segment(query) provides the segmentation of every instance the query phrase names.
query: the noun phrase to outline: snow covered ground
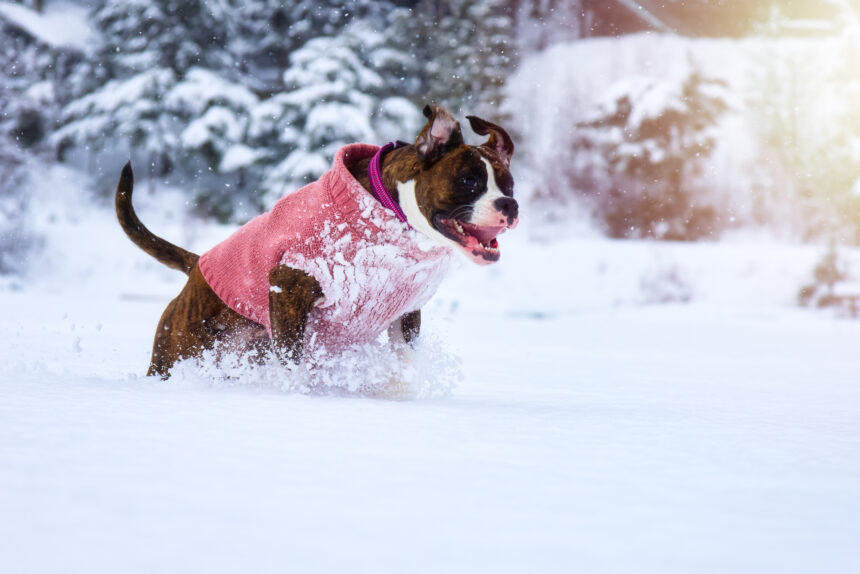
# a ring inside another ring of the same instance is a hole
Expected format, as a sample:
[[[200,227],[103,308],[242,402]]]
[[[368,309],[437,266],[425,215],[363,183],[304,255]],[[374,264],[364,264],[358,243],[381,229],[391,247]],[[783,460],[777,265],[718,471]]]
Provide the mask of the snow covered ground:
[[[3,283],[0,298],[0,546],[3,572],[781,572],[858,572],[860,563],[860,321],[795,307],[795,296],[824,250],[820,247],[781,245],[750,239],[695,245],[609,241],[584,235],[552,243],[535,242],[528,225],[502,238],[502,262],[490,268],[465,267],[444,286],[425,312],[425,374],[450,382],[453,365],[458,385],[446,396],[408,401],[304,395],[256,382],[214,379],[212,372],[187,368],[168,382],[143,378],[157,316],[182,284],[182,275],[159,267],[123,237],[110,212],[63,190],[75,185],[72,173],[54,169],[37,192],[35,226],[46,234],[45,252],[29,278]],[[150,197],[142,186],[138,201],[143,220],[158,233],[201,252],[228,231],[183,220],[180,201],[166,191]]]

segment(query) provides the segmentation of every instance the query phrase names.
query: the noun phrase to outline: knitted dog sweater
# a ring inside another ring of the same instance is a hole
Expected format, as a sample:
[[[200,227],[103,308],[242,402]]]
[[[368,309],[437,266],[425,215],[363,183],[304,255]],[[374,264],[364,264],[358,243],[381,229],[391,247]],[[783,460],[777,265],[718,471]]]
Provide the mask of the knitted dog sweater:
[[[351,144],[339,150],[331,169],[318,180],[280,199],[270,211],[258,216],[200,257],[199,268],[210,287],[229,308],[270,330],[268,272],[282,263],[312,275],[320,284],[325,297],[310,314],[305,337],[305,347],[333,349],[371,341],[404,313],[420,309],[436,291],[447,270],[451,251],[400,222],[392,212],[384,208],[349,172],[348,165],[377,153],[378,147],[364,144]]]

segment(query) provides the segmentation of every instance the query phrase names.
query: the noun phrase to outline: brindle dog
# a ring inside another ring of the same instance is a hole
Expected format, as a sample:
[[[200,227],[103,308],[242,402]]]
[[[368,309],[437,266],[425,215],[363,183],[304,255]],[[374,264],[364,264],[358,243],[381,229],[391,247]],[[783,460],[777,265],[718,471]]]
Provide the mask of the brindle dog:
[[[426,106],[424,112],[428,120],[413,144],[389,152],[382,160],[382,178],[393,199],[400,205],[413,228],[444,245],[458,249],[477,264],[489,264],[499,259],[496,235],[516,225],[519,216],[508,165],[514,148],[511,139],[502,127],[473,116],[468,117],[474,132],[490,137],[485,144],[476,147],[464,145],[459,123],[443,108]],[[123,168],[116,192],[115,204],[119,223],[130,239],[147,253],[166,265],[188,275],[188,281],[178,296],[169,303],[158,324],[148,374],[168,378],[171,367],[181,359],[196,356],[222,342],[238,342],[242,349],[263,353],[271,349],[282,361],[299,360],[309,314],[324,294],[317,280],[303,271],[283,265],[276,266],[269,271],[269,305],[271,337],[264,327],[229,308],[210,287],[198,267],[199,256],[156,236],[142,224],[132,206],[133,174],[130,162]],[[389,328],[390,337],[410,343],[420,334],[421,312],[417,310],[400,316]],[[350,166],[350,172],[366,190],[371,188],[368,172],[369,158]]]

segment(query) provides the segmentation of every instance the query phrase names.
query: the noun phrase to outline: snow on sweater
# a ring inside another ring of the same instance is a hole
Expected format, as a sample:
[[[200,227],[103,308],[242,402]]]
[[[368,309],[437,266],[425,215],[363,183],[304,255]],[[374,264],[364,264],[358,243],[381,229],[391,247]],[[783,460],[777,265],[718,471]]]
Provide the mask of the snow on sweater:
[[[320,345],[330,349],[372,341],[393,321],[404,313],[420,309],[436,291],[448,268],[451,250],[409,228],[386,209],[349,173],[348,165],[377,153],[378,147],[364,144],[351,144],[338,151],[331,169],[318,180],[280,199],[270,211],[257,217],[200,257],[199,266],[205,280],[222,301],[234,311],[264,326],[270,333],[268,274],[279,263],[304,271],[318,280],[325,298],[310,314],[304,344],[314,347]]]

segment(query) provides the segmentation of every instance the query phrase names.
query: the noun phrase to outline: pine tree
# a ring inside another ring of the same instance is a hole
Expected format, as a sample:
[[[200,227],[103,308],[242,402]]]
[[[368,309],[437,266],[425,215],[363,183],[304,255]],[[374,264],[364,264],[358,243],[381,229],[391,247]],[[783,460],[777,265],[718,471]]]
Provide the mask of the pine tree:
[[[194,66],[215,69],[228,74],[233,67],[233,60],[226,48],[233,18],[232,6],[225,0],[101,0],[94,10],[95,25],[101,32],[101,41],[96,50],[94,71],[107,80],[126,77],[154,69],[168,69],[178,76]]]
[[[4,193],[0,194],[0,275],[19,272],[23,269],[26,256],[35,244],[35,238],[26,224],[28,211],[29,197],[25,190],[26,172],[22,169],[23,157],[4,137],[0,141],[0,181],[5,188]]]
[[[25,185],[26,174],[23,165],[26,158],[25,151],[17,136],[18,124],[17,110],[19,106],[19,96],[5,82],[0,84],[0,184],[4,190],[0,194],[0,275],[13,273],[21,270],[24,256],[31,245],[27,228],[24,224],[29,199]]]
[[[410,60],[387,46],[380,23],[398,13],[389,3],[366,0],[329,0],[325,2],[256,0],[243,3],[167,0],[102,1],[95,10],[97,25],[103,32],[94,63],[80,73],[77,98],[64,108],[64,125],[52,138],[60,150],[86,149],[93,164],[118,151],[149,167],[150,177],[181,184],[193,196],[198,207],[223,219],[249,216],[235,213],[238,204],[264,206],[291,185],[316,177],[327,168],[336,149],[347,142],[377,140],[377,132],[397,122],[402,126],[409,104],[395,99],[381,114],[379,93],[396,93],[397,81],[389,79]],[[387,75],[385,81],[375,68]]]
[[[229,33],[230,7],[226,2],[197,0],[102,0],[94,9],[95,26],[101,31],[100,40],[89,63],[79,68],[73,82],[75,97],[63,110],[63,126],[53,136],[54,143],[63,152],[76,148],[88,150],[90,169],[97,168],[102,155],[115,155],[119,152],[148,167],[151,183],[155,175],[163,177],[171,173],[189,149],[184,149],[182,135],[192,121],[207,109],[198,102],[186,107],[188,100],[168,97],[174,91],[181,91],[190,74],[202,69],[218,70],[217,88],[239,77],[226,46]],[[193,181],[194,172],[186,170],[177,174],[179,181]],[[115,177],[114,170],[109,170],[109,177]],[[211,98],[205,103],[215,105]]]
[[[284,87],[283,76],[290,64],[290,54],[316,36],[335,36],[352,22],[358,20],[383,21],[394,8],[390,2],[366,0],[326,0],[322,1],[300,0],[248,0],[238,4],[236,17],[237,27],[231,47],[250,86],[254,89],[269,94],[281,91]]]
[[[502,87],[516,63],[516,52],[511,2],[504,0],[489,0],[477,3],[466,0],[421,0],[416,7],[416,17],[404,23],[406,37],[416,38],[413,50],[422,65],[422,82],[424,93],[431,101],[445,105],[457,114],[476,113],[497,119],[501,117]]]
[[[58,121],[61,106],[67,99],[67,88],[71,74],[83,60],[83,53],[75,47],[53,44],[46,38],[33,36],[29,30],[17,27],[14,23],[0,19],[0,59],[5,63],[0,69],[0,83],[4,92],[0,102],[0,111],[3,115],[3,121],[17,143],[30,152],[41,153],[47,148],[45,139]]]
[[[260,103],[253,112],[249,132],[253,147],[259,151],[257,165],[262,167],[266,174],[262,186],[268,204],[285,192],[318,177],[329,168],[336,152],[344,145],[355,142],[381,142],[387,137],[396,137],[395,130],[405,138],[417,132],[421,112],[405,98],[387,96],[386,83],[373,65],[374,60],[384,66],[390,57],[384,35],[374,31],[365,23],[358,20],[335,36],[314,38],[291,54],[291,65],[282,77],[287,90]]]
[[[709,156],[715,145],[713,129],[721,115],[728,109],[727,94],[723,82],[704,78],[694,70],[680,86],[646,79],[616,86],[607,102],[591,121],[581,123],[575,145],[571,177],[573,186],[589,198],[612,237],[651,237],[659,239],[690,240],[708,236],[720,230],[717,208],[699,195],[695,184],[704,159]]]
[[[45,140],[57,116],[59,107],[58,98],[62,91],[61,87],[70,67],[80,60],[81,54],[73,48],[56,46],[33,35],[26,29],[0,18],[0,56],[6,64],[0,68],[0,274],[18,273],[24,270],[27,258],[40,243],[40,239],[30,226],[30,190],[28,186],[28,163],[47,154]]]
[[[503,0],[471,3],[468,9],[469,19],[477,23],[471,44],[476,52],[476,57],[471,60],[468,72],[471,79],[471,99],[467,101],[474,106],[471,113],[478,113],[499,121],[503,118],[501,111],[504,84],[515,64],[516,52],[513,35],[513,19],[510,12],[510,3]],[[475,94],[480,94],[476,102]]]

